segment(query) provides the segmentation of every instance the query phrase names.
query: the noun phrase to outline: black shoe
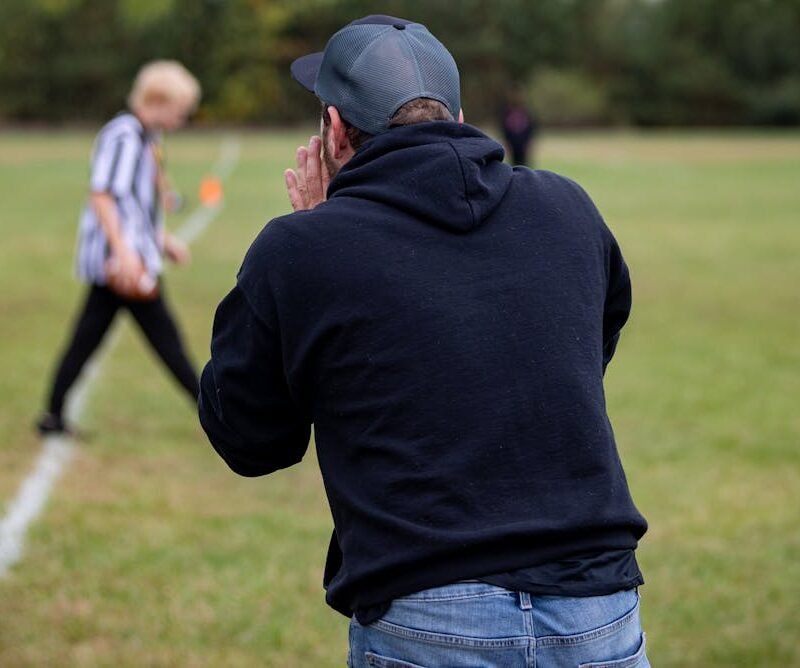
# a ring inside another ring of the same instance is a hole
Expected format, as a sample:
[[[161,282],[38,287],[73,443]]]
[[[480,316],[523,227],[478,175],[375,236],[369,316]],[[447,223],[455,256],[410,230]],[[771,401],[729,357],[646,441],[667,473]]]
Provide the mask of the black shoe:
[[[65,423],[62,417],[51,413],[44,413],[41,418],[37,421],[35,425],[38,432],[41,436],[57,435],[61,435],[73,437],[77,437],[76,431],[70,426]]]

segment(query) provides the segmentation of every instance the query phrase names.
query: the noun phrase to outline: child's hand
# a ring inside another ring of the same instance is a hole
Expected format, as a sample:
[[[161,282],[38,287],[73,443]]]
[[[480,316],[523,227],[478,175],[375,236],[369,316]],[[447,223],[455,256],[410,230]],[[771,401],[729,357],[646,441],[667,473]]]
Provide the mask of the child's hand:
[[[184,265],[191,261],[191,254],[187,245],[172,234],[166,234],[164,238],[164,252],[167,258],[178,265]]]

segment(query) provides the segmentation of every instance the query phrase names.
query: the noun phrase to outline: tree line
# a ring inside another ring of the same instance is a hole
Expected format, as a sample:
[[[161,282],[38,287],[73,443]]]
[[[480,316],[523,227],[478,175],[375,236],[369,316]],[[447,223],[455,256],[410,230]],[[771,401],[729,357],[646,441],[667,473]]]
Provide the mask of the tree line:
[[[423,22],[451,49],[461,69],[463,103],[470,119],[492,120],[510,89],[520,87],[540,119],[547,124],[686,125],[800,125],[800,0],[381,0],[1,0],[0,5],[0,121],[97,122],[121,108],[133,77],[141,64],[156,57],[181,60],[202,82],[204,94],[197,120],[207,123],[283,124],[312,119],[318,106],[289,76],[288,65],[298,55],[322,49],[328,36],[349,20],[371,13],[386,13]]]

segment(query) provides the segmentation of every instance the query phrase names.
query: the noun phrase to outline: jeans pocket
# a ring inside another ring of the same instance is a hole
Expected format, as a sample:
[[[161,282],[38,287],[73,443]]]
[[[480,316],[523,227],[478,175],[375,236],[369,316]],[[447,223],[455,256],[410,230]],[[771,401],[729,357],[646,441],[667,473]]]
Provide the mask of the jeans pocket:
[[[651,668],[646,656],[645,649],[645,634],[642,632],[640,645],[638,649],[634,654],[624,658],[612,660],[599,661],[595,661],[579,664],[579,668]]]
[[[405,661],[382,656],[372,652],[366,652],[365,655],[366,665],[375,668],[426,668],[417,664]]]

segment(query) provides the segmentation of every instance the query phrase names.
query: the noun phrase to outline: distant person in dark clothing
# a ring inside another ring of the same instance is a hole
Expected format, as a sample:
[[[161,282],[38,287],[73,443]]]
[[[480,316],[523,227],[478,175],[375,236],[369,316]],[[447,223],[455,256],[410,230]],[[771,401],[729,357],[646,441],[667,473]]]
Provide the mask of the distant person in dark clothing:
[[[165,229],[160,212],[167,194],[166,181],[160,159],[161,133],[182,127],[199,100],[200,88],[195,78],[179,63],[172,61],[154,61],[143,67],[138,74],[128,100],[130,109],[111,120],[98,133],[92,154],[88,197],[81,219],[76,265],[78,277],[87,284],[85,302],[77,316],[72,334],[55,372],[49,392],[46,411],[36,423],[41,435],[72,432],[64,417],[65,398],[84,366],[100,344],[119,310],[128,310],[154,350],[193,402],[199,390],[197,373],[188,358],[176,324],[163,295],[162,256],[178,264],[189,262],[190,254],[185,244]]]
[[[524,96],[521,90],[514,90],[509,97],[509,102],[503,111],[501,120],[503,136],[508,147],[512,164],[526,166],[530,165],[529,160],[529,149],[538,132],[538,125],[535,118],[524,103]]]
[[[528,666],[648,666],[639,614],[638,587],[643,581],[634,552],[647,526],[631,498],[606,410],[602,380],[631,307],[630,280],[619,246],[587,194],[573,181],[549,172],[504,164],[502,146],[462,120],[459,71],[450,53],[422,24],[376,15],[347,25],[330,39],[324,52],[301,57],[292,64],[292,75],[322,101],[321,135],[297,151],[297,169],[284,173],[294,213],[271,220],[252,243],[231,290],[216,309],[210,360],[201,374],[199,418],[213,446],[234,472],[257,477],[295,464],[306,455],[311,429],[334,524],[324,577],[328,604],[350,618],[350,666]]]

